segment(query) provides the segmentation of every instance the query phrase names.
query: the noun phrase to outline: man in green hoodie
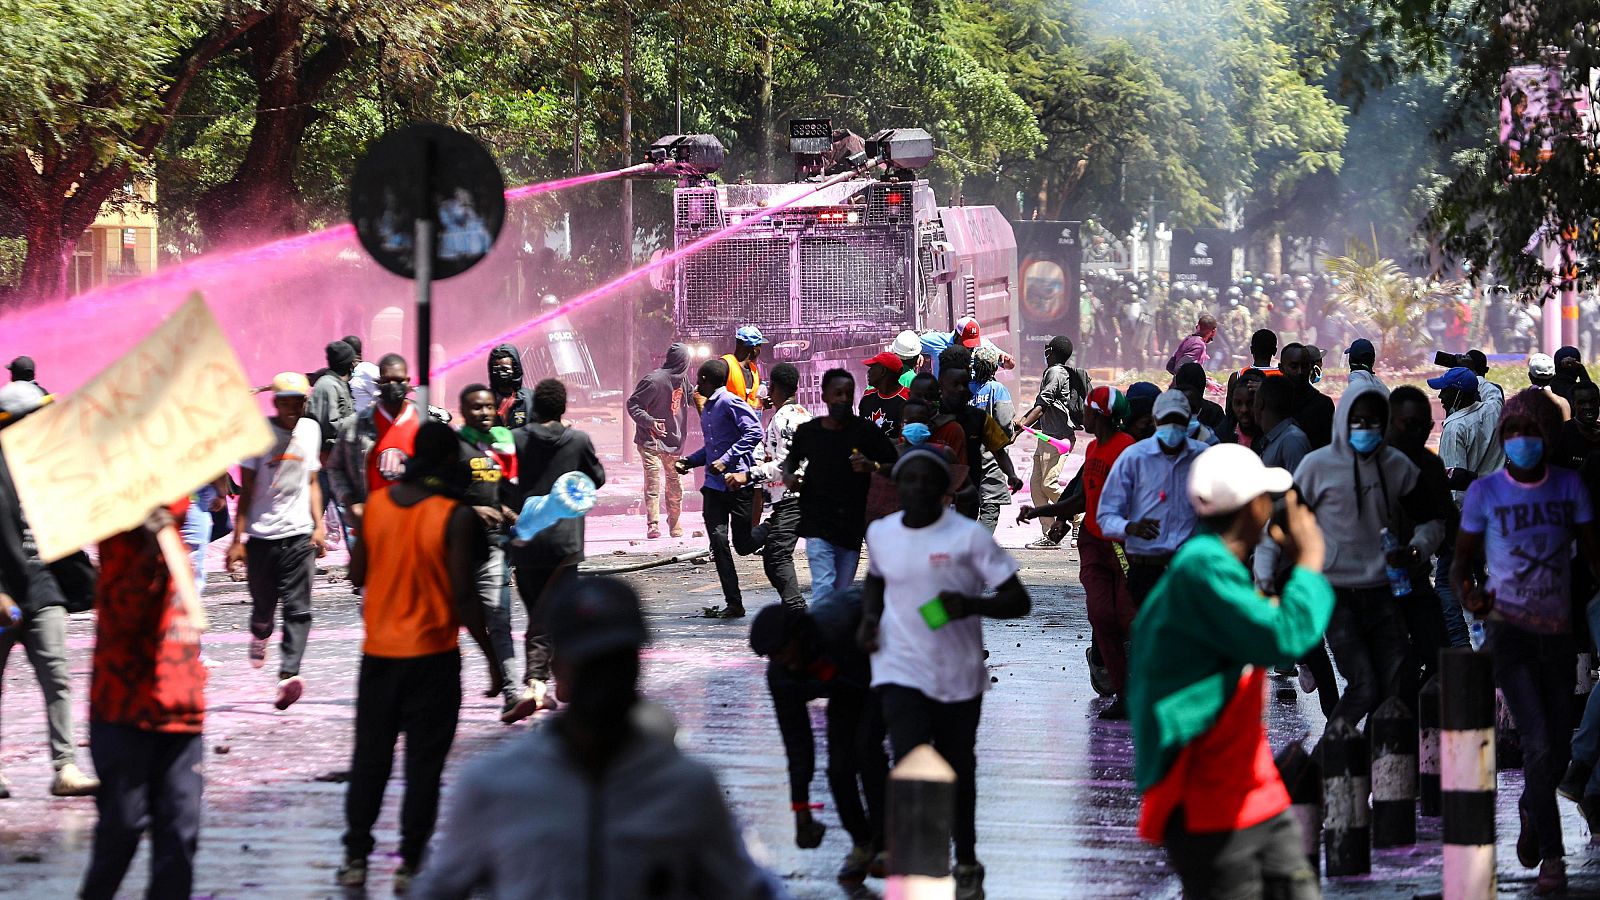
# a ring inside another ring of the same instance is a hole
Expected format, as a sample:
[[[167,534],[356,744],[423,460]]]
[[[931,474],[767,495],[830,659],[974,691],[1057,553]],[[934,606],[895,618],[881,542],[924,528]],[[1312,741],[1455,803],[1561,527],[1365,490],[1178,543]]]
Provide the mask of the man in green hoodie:
[[[1265,738],[1262,709],[1266,676],[1273,666],[1291,664],[1320,641],[1334,607],[1333,591],[1321,573],[1325,546],[1314,516],[1292,493],[1285,498],[1286,518],[1271,524],[1272,535],[1294,566],[1278,598],[1265,597],[1255,587],[1245,562],[1273,516],[1272,494],[1290,490],[1292,477],[1286,470],[1264,467],[1252,451],[1237,444],[1222,444],[1204,451],[1193,463],[1186,493],[1201,522],[1195,535],[1180,548],[1135,619],[1127,696],[1135,747],[1135,779],[1143,797],[1139,829],[1144,839],[1165,844],[1169,861],[1182,879],[1185,896],[1199,898],[1249,896],[1315,898],[1319,885],[1304,853],[1300,832]]]

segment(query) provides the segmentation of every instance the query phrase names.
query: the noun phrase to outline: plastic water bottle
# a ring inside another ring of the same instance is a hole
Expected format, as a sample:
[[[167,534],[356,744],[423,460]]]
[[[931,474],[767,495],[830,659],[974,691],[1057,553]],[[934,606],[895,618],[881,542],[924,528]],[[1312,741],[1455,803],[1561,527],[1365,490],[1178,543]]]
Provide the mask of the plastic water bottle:
[[[512,529],[516,539],[525,542],[541,531],[561,520],[583,515],[594,505],[596,488],[592,480],[585,474],[576,471],[566,473],[556,479],[548,495],[528,497],[518,518]]]
[[[1409,595],[1412,591],[1412,587],[1409,573],[1405,568],[1388,565],[1387,558],[1390,553],[1400,548],[1400,542],[1388,528],[1382,528],[1381,533],[1382,548],[1386,561],[1386,570],[1390,584],[1392,596],[1401,597]]]
[[[1486,638],[1485,630],[1482,621],[1475,619],[1469,623],[1469,637],[1470,645],[1474,651],[1481,648]]]

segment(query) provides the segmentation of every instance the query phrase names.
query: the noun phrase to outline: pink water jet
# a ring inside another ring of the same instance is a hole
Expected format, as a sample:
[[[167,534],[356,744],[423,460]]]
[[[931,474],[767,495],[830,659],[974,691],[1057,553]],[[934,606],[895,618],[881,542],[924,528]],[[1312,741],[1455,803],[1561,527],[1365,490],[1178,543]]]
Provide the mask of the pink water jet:
[[[471,350],[453,357],[430,370],[430,377],[437,378],[465,364],[484,357],[497,345],[508,342],[560,316],[567,315],[595,301],[611,295],[656,271],[703,250],[716,243],[753,226],[772,214],[790,208],[827,187],[859,176],[858,170],[835,175],[784,201],[767,208],[760,214],[752,215],[707,234],[684,246],[665,254],[606,283],[591,289],[493,338],[481,342]]]
[[[642,163],[637,165],[615,170],[572,176],[567,178],[513,188],[505,192],[505,200],[512,201],[535,195],[614,179],[632,174],[638,174],[652,170],[655,166],[650,163]]]

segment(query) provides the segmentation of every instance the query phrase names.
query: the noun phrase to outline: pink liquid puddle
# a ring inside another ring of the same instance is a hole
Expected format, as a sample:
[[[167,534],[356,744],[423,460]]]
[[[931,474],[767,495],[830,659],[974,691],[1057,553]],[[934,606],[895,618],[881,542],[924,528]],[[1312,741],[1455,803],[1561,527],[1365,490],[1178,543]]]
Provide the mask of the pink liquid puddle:
[[[810,196],[832,185],[858,176],[856,172],[846,172],[825,180],[786,200],[767,208],[760,214],[750,216],[709,233],[694,241],[628,272],[607,283],[591,289],[546,312],[477,345],[471,350],[453,357],[430,370],[430,376],[436,378],[472,361],[483,358],[497,345],[508,342],[560,316],[567,315],[596,301],[609,296],[657,271],[759,223],[772,214],[797,205]]]

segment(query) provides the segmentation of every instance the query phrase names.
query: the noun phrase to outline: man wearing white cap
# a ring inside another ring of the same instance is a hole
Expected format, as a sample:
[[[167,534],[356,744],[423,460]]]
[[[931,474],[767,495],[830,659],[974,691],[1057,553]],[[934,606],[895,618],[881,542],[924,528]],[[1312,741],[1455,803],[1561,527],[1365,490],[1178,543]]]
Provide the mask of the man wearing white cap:
[[[1545,391],[1553,402],[1561,409],[1563,422],[1571,419],[1571,407],[1567,400],[1553,392],[1552,385],[1556,371],[1554,357],[1543,353],[1535,353],[1528,356],[1528,372],[1531,385]]]
[[[1264,467],[1252,451],[1235,443],[1208,448],[1191,466],[1185,494],[1202,524],[1174,557],[1166,575],[1150,594],[1135,622],[1128,691],[1135,751],[1135,779],[1143,795],[1139,831],[1146,840],[1165,844],[1168,861],[1180,876],[1186,896],[1317,896],[1317,876],[1309,865],[1285,787],[1276,770],[1263,727],[1264,683],[1271,666],[1291,664],[1320,642],[1334,607],[1333,590],[1321,573],[1325,548],[1315,517],[1292,493],[1285,498],[1286,518],[1269,526],[1295,567],[1276,601],[1255,589],[1245,562],[1273,516],[1273,494],[1290,490],[1293,478],[1285,469]]]
[[[922,357],[921,340],[914,330],[905,330],[900,332],[886,349],[900,359],[902,365],[899,381],[900,387],[908,389],[917,372]]]

